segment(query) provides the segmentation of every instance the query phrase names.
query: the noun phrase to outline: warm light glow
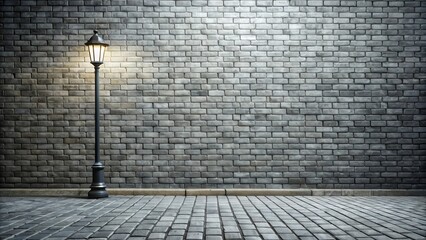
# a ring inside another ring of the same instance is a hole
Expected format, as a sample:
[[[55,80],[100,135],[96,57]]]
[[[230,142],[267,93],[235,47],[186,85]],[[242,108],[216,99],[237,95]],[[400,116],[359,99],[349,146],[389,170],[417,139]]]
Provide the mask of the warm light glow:
[[[90,59],[92,63],[101,63],[103,62],[106,46],[100,45],[89,45],[89,51]]]

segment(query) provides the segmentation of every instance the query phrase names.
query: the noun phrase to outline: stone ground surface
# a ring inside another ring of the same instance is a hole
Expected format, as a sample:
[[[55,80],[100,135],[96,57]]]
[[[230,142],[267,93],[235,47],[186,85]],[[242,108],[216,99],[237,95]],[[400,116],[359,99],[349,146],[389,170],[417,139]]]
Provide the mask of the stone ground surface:
[[[426,197],[320,197],[218,196],[114,196],[106,199],[92,200],[80,198],[16,197],[0,197],[0,239],[149,239],[330,239],[426,239]]]

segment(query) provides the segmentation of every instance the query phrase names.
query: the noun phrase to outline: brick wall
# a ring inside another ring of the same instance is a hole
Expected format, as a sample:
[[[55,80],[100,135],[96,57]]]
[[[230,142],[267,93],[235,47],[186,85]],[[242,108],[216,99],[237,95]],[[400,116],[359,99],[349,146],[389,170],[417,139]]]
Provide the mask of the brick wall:
[[[91,166],[94,160],[94,72],[84,45],[95,28],[111,45],[101,68],[101,158],[106,167],[106,181],[109,187],[157,187],[352,188],[426,188],[425,172],[426,1],[312,0],[192,0],[163,1],[155,0],[47,0],[1,0],[0,45],[0,122],[1,128],[0,187],[87,187],[91,181]]]

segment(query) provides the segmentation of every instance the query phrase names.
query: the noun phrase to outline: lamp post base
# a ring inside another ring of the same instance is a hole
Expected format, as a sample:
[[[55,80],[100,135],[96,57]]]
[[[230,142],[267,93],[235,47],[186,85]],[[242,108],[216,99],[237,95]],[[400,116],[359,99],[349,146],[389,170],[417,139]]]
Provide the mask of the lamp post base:
[[[89,192],[88,194],[88,198],[90,199],[107,198],[108,196],[108,194],[105,188],[103,189],[96,189],[92,188]]]
[[[104,166],[99,162],[94,162],[96,163],[92,166],[93,176],[93,181],[90,187],[91,189],[88,194],[88,198],[104,198],[108,197],[108,194],[106,190],[106,185],[104,181]]]

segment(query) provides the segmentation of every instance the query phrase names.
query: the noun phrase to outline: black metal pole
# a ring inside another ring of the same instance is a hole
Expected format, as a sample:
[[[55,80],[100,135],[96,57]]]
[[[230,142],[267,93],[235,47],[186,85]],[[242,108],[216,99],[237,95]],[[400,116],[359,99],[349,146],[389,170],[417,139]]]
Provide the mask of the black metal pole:
[[[95,162],[93,166],[92,165],[93,180],[91,185],[91,189],[88,194],[88,198],[104,198],[109,196],[106,190],[106,185],[104,181],[104,167],[100,161],[100,140],[99,142],[100,134],[100,122],[99,117],[100,113],[99,104],[99,69],[101,64],[93,64],[95,69]]]

